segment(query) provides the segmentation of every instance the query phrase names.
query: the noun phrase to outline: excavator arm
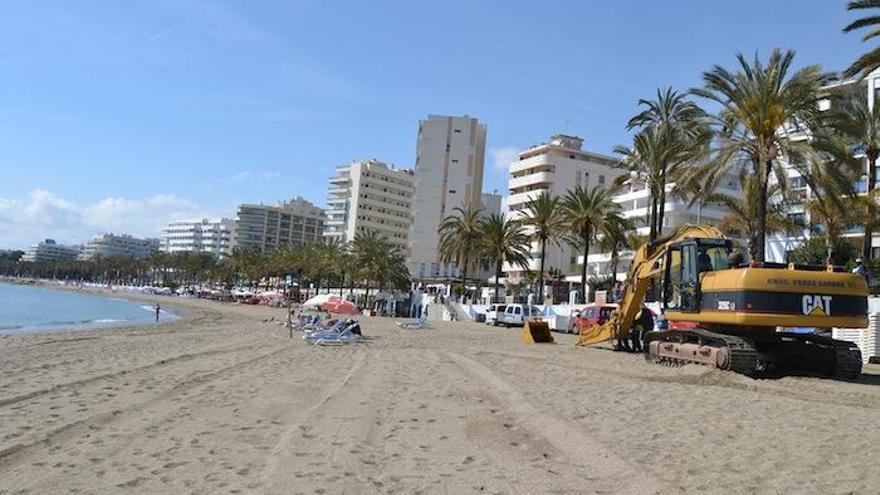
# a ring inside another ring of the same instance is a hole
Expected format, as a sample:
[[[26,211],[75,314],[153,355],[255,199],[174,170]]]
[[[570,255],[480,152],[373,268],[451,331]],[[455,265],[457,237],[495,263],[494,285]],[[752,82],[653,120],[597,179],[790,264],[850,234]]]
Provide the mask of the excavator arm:
[[[580,346],[591,345],[615,339],[623,339],[628,337],[635,318],[644,301],[645,296],[652,279],[662,277],[664,262],[668,247],[672,244],[687,239],[724,239],[723,233],[715,227],[704,225],[684,225],[676,233],[651,243],[646,243],[636,250],[628,274],[621,301],[604,324],[582,329],[576,344]]]

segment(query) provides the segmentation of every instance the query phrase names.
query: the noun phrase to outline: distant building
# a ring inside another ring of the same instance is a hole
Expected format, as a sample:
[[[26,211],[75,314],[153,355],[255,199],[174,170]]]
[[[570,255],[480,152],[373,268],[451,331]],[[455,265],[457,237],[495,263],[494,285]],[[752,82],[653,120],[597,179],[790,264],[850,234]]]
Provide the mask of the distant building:
[[[70,246],[58,244],[54,239],[48,239],[33,246],[22,256],[22,261],[29,262],[57,261],[68,260],[76,260],[81,251],[81,246]]]
[[[491,193],[481,193],[481,207],[483,210],[483,214],[487,216],[492,215],[502,215],[502,206],[503,200],[501,195],[496,190]]]
[[[100,257],[104,258],[121,257],[133,257],[139,259],[144,259],[148,258],[155,252],[159,250],[161,241],[156,238],[137,238],[130,235],[115,235],[111,233],[107,233],[96,236],[85,245],[79,255],[79,259],[86,260],[94,259]]]
[[[245,250],[271,251],[286,246],[311,244],[321,240],[324,222],[324,211],[302,197],[298,197],[286,202],[281,202],[274,206],[258,204],[244,204],[240,205],[236,221],[234,241],[234,249]]]
[[[466,115],[461,117],[430,115],[419,123],[416,164],[414,168],[415,182],[415,193],[412,203],[413,220],[408,237],[408,267],[413,277],[422,278],[451,277],[460,275],[458,266],[441,264],[438,250],[439,238],[438,229],[444,218],[452,214],[456,207],[480,207],[483,177],[487,127],[475,118]]]
[[[534,146],[519,153],[519,160],[509,165],[509,195],[506,203],[508,215],[514,218],[527,218],[527,204],[544,192],[561,197],[577,186],[589,188],[599,185],[610,187],[617,176],[627,173],[611,166],[617,161],[612,157],[584,150],[582,138],[557,134],[547,143]],[[576,275],[578,271],[577,253],[566,243],[547,245],[544,264],[545,272],[554,267],[566,275]],[[532,256],[528,266],[529,271],[540,272],[540,242],[532,242],[531,251]],[[522,266],[505,264],[503,270],[508,278],[514,281],[521,280],[526,273]]]
[[[200,220],[178,220],[170,222],[162,231],[160,248],[163,252],[174,253],[184,252],[195,253],[212,253],[219,257],[224,257],[231,254],[233,235],[235,224],[233,220],[225,218],[215,219],[204,218]]]
[[[414,192],[413,171],[396,169],[378,160],[360,160],[347,165],[338,166],[336,175],[330,179],[324,237],[342,242],[352,241],[357,233],[372,230],[377,232],[402,249],[406,249],[409,229],[411,221],[411,204]]]

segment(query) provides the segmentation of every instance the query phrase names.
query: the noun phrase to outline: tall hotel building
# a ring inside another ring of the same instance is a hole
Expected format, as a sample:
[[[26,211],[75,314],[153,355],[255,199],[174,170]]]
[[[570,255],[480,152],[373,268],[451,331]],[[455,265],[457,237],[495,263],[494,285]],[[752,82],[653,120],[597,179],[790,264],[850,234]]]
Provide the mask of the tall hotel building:
[[[519,153],[519,160],[509,165],[509,173],[507,205],[508,214],[514,218],[525,218],[528,214],[527,206],[530,201],[545,192],[555,196],[564,196],[569,190],[579,186],[590,188],[597,186],[610,187],[617,176],[628,172],[611,167],[617,161],[612,157],[584,150],[582,139],[574,136],[556,135],[547,143],[534,146]],[[565,275],[575,275],[578,270],[577,252],[564,242],[560,245],[547,245],[544,269],[557,268]],[[536,272],[540,270],[540,242],[533,242],[531,248],[532,255],[527,269]],[[505,263],[503,269],[507,278],[517,282],[525,275],[522,267]]]
[[[409,170],[397,169],[377,160],[361,160],[337,167],[335,176],[330,179],[324,231],[323,237],[345,243],[353,240],[356,234],[372,230],[385,237],[404,251],[407,245],[407,236],[411,222],[411,207],[414,191],[413,173]]]
[[[172,253],[188,252],[193,253],[210,253],[222,258],[231,254],[233,235],[235,224],[233,220],[226,218],[218,218],[212,219],[204,218],[195,220],[176,220],[169,223],[162,231],[160,248],[163,252]]]
[[[240,250],[271,251],[287,246],[311,244],[320,240],[323,231],[324,211],[305,199],[298,197],[289,201],[280,202],[276,205],[248,204],[240,205],[235,225],[234,248]]]
[[[413,221],[409,230],[408,253],[408,268],[414,278],[452,277],[459,275],[459,268],[453,265],[447,266],[440,262],[438,250],[439,237],[438,229],[443,219],[452,214],[455,207],[480,207],[483,177],[487,127],[475,118],[467,116],[460,117],[429,115],[427,119],[420,121],[417,145],[417,156],[414,170],[415,180],[415,195],[412,202]]]

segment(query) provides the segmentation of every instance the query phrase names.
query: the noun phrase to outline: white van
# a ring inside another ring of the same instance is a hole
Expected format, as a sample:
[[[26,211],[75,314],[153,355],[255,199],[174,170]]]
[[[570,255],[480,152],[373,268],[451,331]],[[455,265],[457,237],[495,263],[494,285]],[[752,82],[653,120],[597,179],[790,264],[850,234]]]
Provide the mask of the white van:
[[[493,304],[488,307],[486,314],[486,318],[485,323],[489,325],[497,326],[502,321],[500,321],[503,316],[506,306],[505,304]]]
[[[511,304],[506,306],[502,318],[499,318],[500,323],[507,327],[514,326],[523,326],[526,321],[531,318],[542,316],[540,309],[535,306],[531,306],[520,304]]]

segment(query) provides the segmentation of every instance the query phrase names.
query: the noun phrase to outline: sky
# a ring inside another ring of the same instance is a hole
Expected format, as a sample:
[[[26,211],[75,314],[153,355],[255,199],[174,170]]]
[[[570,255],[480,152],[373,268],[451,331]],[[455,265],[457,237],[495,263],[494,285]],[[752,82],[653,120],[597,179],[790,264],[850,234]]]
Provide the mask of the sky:
[[[701,85],[701,74],[716,64],[732,68],[736,52],[766,55],[775,47],[796,50],[796,66],[820,64],[827,70],[840,70],[872,46],[840,30],[856,16],[845,11],[845,0],[709,0],[523,1],[509,0],[383,1],[165,0],[133,2],[49,1],[0,3],[0,248],[23,248],[45,238],[80,244],[101,231],[156,236],[170,218],[233,217],[240,202],[268,203],[299,196],[324,206],[327,181],[337,165],[375,157],[402,168],[413,166],[419,119],[431,114],[475,116],[488,125],[485,190],[506,190],[506,168],[518,151],[560,132],[584,137],[586,150],[607,154],[630,139],[624,123],[637,111],[637,99],[651,97],[659,86],[688,89]]]

